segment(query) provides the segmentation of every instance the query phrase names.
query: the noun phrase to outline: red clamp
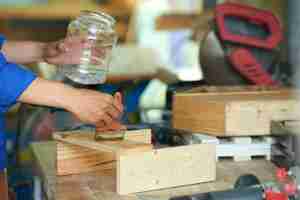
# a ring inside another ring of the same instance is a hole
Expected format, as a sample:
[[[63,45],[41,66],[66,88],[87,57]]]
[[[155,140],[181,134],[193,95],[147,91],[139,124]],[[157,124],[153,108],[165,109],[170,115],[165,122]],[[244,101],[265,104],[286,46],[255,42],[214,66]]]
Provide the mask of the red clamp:
[[[279,20],[274,16],[272,12],[258,9],[249,6],[232,3],[223,3],[225,4],[218,5],[216,9],[216,21],[220,35],[221,39],[225,41],[234,42],[247,45],[252,46],[259,48],[269,49],[271,50],[275,48],[281,41],[283,37],[282,31]],[[238,35],[233,33],[229,31],[225,25],[225,17],[237,17],[242,19],[247,20],[251,23],[259,25],[267,28],[269,33],[268,37],[264,39],[261,39],[257,37],[242,35]]]

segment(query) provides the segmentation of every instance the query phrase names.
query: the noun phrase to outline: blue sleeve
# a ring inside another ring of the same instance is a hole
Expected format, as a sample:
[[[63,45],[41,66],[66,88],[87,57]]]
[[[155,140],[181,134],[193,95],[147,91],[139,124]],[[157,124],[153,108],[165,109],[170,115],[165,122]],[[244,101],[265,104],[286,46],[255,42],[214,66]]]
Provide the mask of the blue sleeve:
[[[4,36],[0,34],[0,46],[1,48],[6,40]]]
[[[7,111],[9,107],[16,103],[18,98],[27,88],[32,82],[32,81],[36,79],[36,75],[30,71],[25,69],[20,66],[16,64],[10,63],[7,62],[6,59],[2,53],[0,53],[0,112],[4,112]]]

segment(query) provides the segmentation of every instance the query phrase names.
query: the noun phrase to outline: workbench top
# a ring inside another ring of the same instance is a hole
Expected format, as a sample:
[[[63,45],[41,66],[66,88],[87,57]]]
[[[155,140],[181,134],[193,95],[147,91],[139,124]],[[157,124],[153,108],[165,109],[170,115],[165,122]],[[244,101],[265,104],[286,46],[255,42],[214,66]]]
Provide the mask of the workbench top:
[[[82,174],[81,175],[63,176],[56,179],[55,170],[56,146],[54,142],[46,142],[42,143],[34,143],[32,146],[38,168],[44,182],[46,182],[47,187],[47,191],[55,192],[55,183],[57,180],[56,195],[58,200],[120,200],[167,200],[171,197],[191,194],[195,193],[231,189],[235,181],[240,175],[252,173],[259,177],[262,182],[267,181],[274,180],[275,168],[271,162],[265,160],[259,159],[243,162],[234,162],[230,160],[223,160],[217,164],[217,181],[214,182],[181,187],[149,192],[142,193],[125,196],[120,196],[114,192],[115,185],[114,174],[111,170],[105,171]]]

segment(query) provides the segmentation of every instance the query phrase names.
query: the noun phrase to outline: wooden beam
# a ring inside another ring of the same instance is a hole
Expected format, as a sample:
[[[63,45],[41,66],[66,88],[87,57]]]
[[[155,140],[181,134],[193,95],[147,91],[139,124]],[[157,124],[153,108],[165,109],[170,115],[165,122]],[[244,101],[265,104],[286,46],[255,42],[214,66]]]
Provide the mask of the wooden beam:
[[[238,136],[261,135],[269,135],[271,132],[271,121],[283,121],[296,120],[300,119],[300,115],[298,111],[300,103],[295,94],[299,92],[290,88],[272,87],[270,88],[266,87],[248,86],[246,87],[207,87],[203,87],[184,92],[177,92],[174,98],[173,105],[173,124],[174,128],[182,129],[219,136]]]
[[[215,145],[211,144],[199,144],[195,145],[191,145],[179,147],[173,147],[160,149],[147,152],[136,153],[125,155],[120,155],[117,161],[117,192],[122,195],[133,193],[179,186],[199,183],[204,182],[214,181],[216,177]]]
[[[174,14],[170,13],[172,14],[165,14],[159,17],[158,18],[156,21],[156,29],[159,30],[165,30],[188,29],[192,29],[195,24],[195,20],[201,15],[198,13],[194,13]]]
[[[100,151],[109,152],[116,154],[124,154],[134,152],[147,151],[152,149],[153,147],[149,142],[149,138],[151,133],[150,130],[138,130],[140,131],[125,131],[124,138],[123,140],[109,141],[111,140],[105,141],[95,141],[94,137],[94,133],[90,132],[62,132],[53,134],[54,139],[58,141],[67,143],[84,147]],[[132,135],[131,137],[131,132],[133,132]]]

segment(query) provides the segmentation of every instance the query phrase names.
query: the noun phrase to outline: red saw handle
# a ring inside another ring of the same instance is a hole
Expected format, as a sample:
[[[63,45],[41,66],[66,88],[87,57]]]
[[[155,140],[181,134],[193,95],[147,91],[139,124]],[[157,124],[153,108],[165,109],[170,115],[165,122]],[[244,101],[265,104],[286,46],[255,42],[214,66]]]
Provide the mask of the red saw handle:
[[[246,45],[267,49],[274,49],[281,41],[283,37],[281,28],[280,23],[276,16],[271,12],[254,8],[246,5],[242,5],[234,3],[225,3],[217,6],[215,16],[216,14],[216,24],[217,24],[221,39],[225,41],[233,42]],[[251,23],[266,27],[268,29],[269,35],[267,38],[263,39],[257,37],[242,35],[234,34],[228,30],[225,24],[225,19],[230,16],[233,17],[237,17],[244,20],[248,20]]]
[[[258,63],[254,56],[247,50],[245,49],[237,49],[230,54],[229,58],[234,68],[240,72],[243,75],[256,84],[261,85],[269,85],[271,86],[278,85],[278,83],[272,79],[270,75],[268,74],[266,70],[263,69],[260,63]]]

